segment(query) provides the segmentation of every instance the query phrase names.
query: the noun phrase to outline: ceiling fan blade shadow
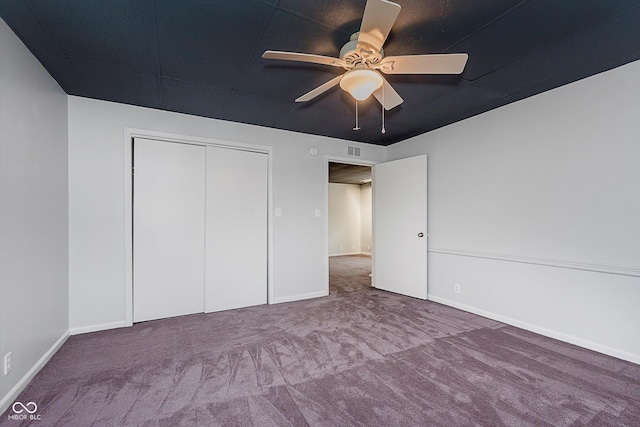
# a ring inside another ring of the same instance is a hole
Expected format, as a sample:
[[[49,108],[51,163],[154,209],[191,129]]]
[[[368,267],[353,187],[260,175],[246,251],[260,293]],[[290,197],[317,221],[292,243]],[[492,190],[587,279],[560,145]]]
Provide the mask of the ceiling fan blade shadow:
[[[381,49],[391,30],[401,9],[401,5],[385,0],[368,0],[366,4],[357,43],[357,50],[369,50],[373,48],[377,51]]]
[[[325,92],[335,86],[339,83],[343,76],[344,75],[340,75],[303,95],[296,99],[295,102],[305,102],[310,100]]]
[[[376,68],[386,74],[462,74],[469,56],[465,53],[459,54],[437,54],[419,55],[389,56],[382,59]]]
[[[389,84],[387,80],[383,78],[383,85],[377,90],[373,94],[376,99],[382,104],[385,110],[390,110],[403,103],[403,100],[393,87]]]
[[[346,63],[343,59],[330,57],[321,55],[302,53],[279,51],[274,51],[268,50],[263,53],[262,58],[267,59],[285,60],[303,62],[326,65],[339,67],[343,67]]]

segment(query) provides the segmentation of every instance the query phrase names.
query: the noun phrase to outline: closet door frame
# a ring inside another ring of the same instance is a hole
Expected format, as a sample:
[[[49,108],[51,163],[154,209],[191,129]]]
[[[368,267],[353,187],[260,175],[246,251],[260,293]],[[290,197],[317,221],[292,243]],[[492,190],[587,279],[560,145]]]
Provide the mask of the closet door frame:
[[[250,144],[232,141],[192,136],[132,128],[124,128],[123,139],[124,171],[123,169],[124,183],[125,204],[124,215],[125,250],[124,268],[125,276],[125,326],[133,326],[133,207],[132,203],[133,197],[133,139],[140,138],[169,142],[184,143],[262,153],[267,154],[267,269],[267,303],[272,304],[274,300],[273,277],[273,148],[269,146]]]

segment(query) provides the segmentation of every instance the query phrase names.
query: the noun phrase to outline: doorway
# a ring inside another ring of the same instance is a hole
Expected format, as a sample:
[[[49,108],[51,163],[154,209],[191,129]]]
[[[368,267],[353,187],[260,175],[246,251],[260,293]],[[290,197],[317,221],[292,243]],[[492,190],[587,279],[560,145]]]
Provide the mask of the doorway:
[[[343,292],[354,287],[371,286],[372,252],[372,166],[328,161],[328,245],[329,293],[336,293]]]
[[[428,293],[427,282],[427,243],[428,239],[427,224],[427,155],[420,155],[381,163],[371,162],[353,162],[349,159],[327,158],[327,189],[329,185],[329,163],[363,166],[367,166],[371,172],[371,194],[372,231],[371,260],[372,268],[371,285],[375,288],[427,300]],[[330,293],[330,268],[328,260],[331,254],[342,255],[350,255],[334,250],[329,252],[329,199],[327,190],[327,212],[325,226],[327,231],[325,245],[327,258],[326,271],[327,284],[326,293]],[[342,245],[347,250],[348,246]]]

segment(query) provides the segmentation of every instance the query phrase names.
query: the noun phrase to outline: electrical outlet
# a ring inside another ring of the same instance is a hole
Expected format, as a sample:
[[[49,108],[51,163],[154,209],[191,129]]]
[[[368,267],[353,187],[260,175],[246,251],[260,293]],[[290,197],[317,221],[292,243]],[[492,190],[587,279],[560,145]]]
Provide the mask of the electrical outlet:
[[[460,294],[461,292],[461,285],[459,283],[455,283],[454,288],[455,293]]]
[[[13,353],[9,352],[4,356],[4,375],[8,375],[11,372],[12,368],[12,354]]]

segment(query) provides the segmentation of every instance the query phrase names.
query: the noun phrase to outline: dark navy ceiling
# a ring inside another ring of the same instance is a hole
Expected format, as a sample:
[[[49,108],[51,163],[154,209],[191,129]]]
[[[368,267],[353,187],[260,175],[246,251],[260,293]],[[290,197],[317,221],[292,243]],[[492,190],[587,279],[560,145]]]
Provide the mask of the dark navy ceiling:
[[[306,104],[294,104],[294,99],[345,71],[339,68],[261,59],[261,54],[268,49],[338,56],[340,48],[359,27],[366,0],[0,0],[0,15],[68,94],[195,115],[381,145],[387,145],[612,68],[640,59],[640,0],[396,0],[403,7],[384,48],[387,55],[467,52],[470,58],[462,76],[386,76],[405,102],[386,114],[386,134],[381,134],[381,106],[372,99],[360,104],[360,131],[354,131],[354,101],[337,87]]]

